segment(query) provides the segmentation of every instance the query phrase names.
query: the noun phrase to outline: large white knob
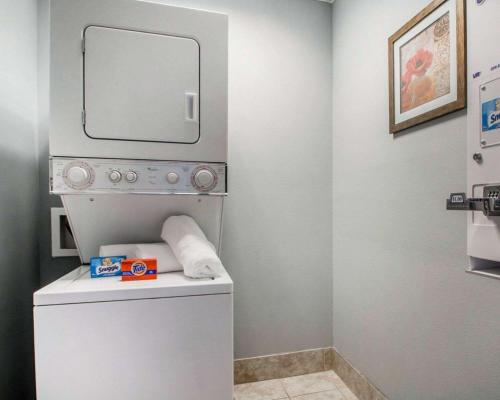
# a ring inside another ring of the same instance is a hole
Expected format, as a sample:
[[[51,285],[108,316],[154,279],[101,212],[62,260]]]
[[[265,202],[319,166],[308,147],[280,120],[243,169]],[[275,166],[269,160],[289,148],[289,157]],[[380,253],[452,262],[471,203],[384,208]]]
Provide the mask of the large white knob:
[[[75,166],[68,169],[67,176],[68,180],[72,182],[73,184],[77,185],[81,185],[85,183],[89,179],[89,175],[88,171],[84,168],[79,166]]]
[[[66,166],[63,172],[63,177],[66,184],[70,187],[74,189],[80,190],[85,189],[91,185],[93,181],[93,176],[94,176],[92,168],[87,163],[80,161],[76,161],[71,163]]]
[[[214,171],[208,168],[200,168],[194,173],[192,181],[196,189],[202,191],[207,191],[212,190],[216,186],[217,182],[217,177]]]

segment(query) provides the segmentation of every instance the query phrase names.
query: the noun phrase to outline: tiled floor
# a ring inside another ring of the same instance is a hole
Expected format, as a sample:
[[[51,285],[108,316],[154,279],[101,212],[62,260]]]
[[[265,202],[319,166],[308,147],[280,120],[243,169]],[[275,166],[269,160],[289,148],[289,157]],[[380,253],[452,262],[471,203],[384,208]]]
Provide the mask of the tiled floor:
[[[272,400],[285,399],[308,400],[357,400],[357,397],[352,393],[341,379],[332,370],[323,372],[287,378],[237,385],[234,390],[234,400]]]

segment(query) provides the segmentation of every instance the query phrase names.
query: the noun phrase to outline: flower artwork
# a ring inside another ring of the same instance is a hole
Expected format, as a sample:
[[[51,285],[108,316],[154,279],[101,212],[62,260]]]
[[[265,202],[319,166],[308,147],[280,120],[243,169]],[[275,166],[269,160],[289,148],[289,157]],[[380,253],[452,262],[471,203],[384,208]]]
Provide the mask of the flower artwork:
[[[392,35],[388,38],[389,52],[389,133],[396,133],[466,107],[466,66],[465,43],[466,39],[465,20],[466,0],[434,0]]]
[[[400,112],[403,113],[450,93],[450,45],[449,22],[449,14],[447,13],[408,42],[400,47]]]

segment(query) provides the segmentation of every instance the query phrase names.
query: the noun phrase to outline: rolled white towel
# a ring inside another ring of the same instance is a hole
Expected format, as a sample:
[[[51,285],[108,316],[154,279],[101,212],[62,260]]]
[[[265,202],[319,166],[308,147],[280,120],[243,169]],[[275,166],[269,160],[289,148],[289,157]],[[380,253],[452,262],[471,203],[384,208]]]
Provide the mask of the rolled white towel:
[[[140,244],[136,244],[136,252],[137,258],[155,258],[157,261],[157,272],[160,273],[179,271],[184,270],[172,251],[169,245],[163,242],[160,243]]]
[[[100,246],[99,251],[99,257],[120,256],[125,256],[128,258],[137,258],[136,251],[136,244],[117,244],[113,245],[106,245]]]
[[[223,267],[221,262],[215,251],[213,244],[208,241],[203,232],[195,221],[191,217],[184,215],[179,216],[171,216],[164,222],[161,236],[168,244],[183,267],[185,275],[192,278],[213,278],[219,276],[223,272]]]
[[[186,235],[177,242],[176,249],[184,269],[184,274],[191,278],[214,278],[220,276],[222,269],[222,263],[212,248],[207,241],[194,235]]]

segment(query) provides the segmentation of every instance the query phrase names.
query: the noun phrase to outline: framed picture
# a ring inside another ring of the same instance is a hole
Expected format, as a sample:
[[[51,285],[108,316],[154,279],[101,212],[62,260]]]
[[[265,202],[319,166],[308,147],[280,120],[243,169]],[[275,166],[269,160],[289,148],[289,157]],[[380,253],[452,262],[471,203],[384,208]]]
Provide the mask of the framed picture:
[[[389,87],[390,133],[396,133],[408,128],[463,108],[466,104],[466,68],[465,45],[465,0],[435,0],[389,38]]]

